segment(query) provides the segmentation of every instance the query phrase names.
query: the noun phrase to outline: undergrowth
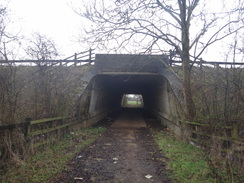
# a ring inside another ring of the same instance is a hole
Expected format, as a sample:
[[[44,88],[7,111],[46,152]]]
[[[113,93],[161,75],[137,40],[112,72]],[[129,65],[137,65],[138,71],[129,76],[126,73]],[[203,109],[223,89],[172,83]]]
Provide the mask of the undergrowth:
[[[241,171],[235,163],[231,162],[231,160],[227,158],[221,158],[216,152],[211,154],[205,150],[202,149],[194,144],[193,145],[179,140],[173,135],[166,131],[154,129],[151,129],[154,138],[160,149],[165,155],[168,159],[169,177],[177,182],[184,183],[244,183],[244,175],[242,174],[243,170]]]
[[[169,171],[169,177],[176,182],[185,183],[212,183],[217,182],[213,177],[212,171],[208,165],[207,161],[204,157],[203,150],[196,147],[192,145],[178,140],[172,135],[165,131],[161,130],[151,129],[154,138],[160,149],[168,159],[168,163],[167,168]]]
[[[0,172],[0,182],[5,183],[13,183],[26,182],[24,183],[33,182],[45,182],[56,174],[67,168],[66,163],[70,160],[75,157],[76,154],[96,140],[96,138],[100,136],[107,128],[98,127],[96,128],[89,128],[83,129],[79,131],[73,132],[69,135],[68,135],[61,141],[37,153],[33,156],[29,158],[18,167],[9,168],[7,172]]]

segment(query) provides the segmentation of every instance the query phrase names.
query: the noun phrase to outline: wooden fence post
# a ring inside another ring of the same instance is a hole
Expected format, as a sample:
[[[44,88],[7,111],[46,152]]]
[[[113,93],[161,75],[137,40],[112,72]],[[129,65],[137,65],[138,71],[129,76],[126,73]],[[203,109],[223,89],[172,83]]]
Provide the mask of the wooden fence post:
[[[201,59],[200,57],[200,77],[202,80],[203,70],[202,65],[203,61],[202,57]]]
[[[29,139],[28,138],[28,134],[30,130],[30,126],[31,118],[26,118],[25,121],[21,126],[22,130],[24,134],[25,140]]]
[[[237,121],[233,121],[232,126],[232,138],[236,140],[236,138],[237,140],[239,136],[238,131]]]
[[[172,62],[173,56],[173,52],[170,48],[169,53],[169,66],[172,67]]]
[[[89,52],[89,64],[91,64],[92,54],[92,49],[90,47]]]
[[[75,53],[74,58],[74,66],[78,65],[77,64],[77,53]]]

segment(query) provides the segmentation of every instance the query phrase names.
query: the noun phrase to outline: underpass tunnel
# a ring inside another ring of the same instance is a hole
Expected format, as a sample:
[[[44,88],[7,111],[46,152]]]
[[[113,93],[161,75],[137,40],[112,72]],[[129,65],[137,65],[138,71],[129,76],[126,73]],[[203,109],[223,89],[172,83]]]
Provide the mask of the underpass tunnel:
[[[104,74],[96,75],[90,82],[88,87],[86,93],[84,93],[81,102],[83,101],[83,108],[83,112],[86,111],[91,116],[98,116],[95,120],[100,120],[110,113],[121,108],[121,103],[126,94],[139,94],[143,100],[143,108],[155,116],[161,116],[160,120],[164,119],[169,121],[178,119],[182,117],[182,112],[180,104],[174,94],[166,78],[158,74],[149,73],[147,74],[118,74],[120,75]],[[160,122],[164,123],[163,121]]]

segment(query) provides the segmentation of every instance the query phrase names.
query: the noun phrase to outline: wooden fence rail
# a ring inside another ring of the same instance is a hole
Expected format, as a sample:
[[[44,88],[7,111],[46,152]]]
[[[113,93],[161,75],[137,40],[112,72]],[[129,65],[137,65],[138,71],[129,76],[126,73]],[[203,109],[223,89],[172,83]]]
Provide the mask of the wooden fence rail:
[[[3,163],[8,155],[6,153],[8,148],[12,148],[13,151],[19,148],[18,145],[22,140],[21,144],[25,144],[25,148],[32,148],[34,149],[58,140],[71,132],[77,124],[82,122],[86,118],[82,117],[58,117],[45,119],[35,120],[27,119],[23,122],[15,124],[5,125],[0,126],[0,165]],[[6,139],[11,141],[7,142],[5,141]]]
[[[244,139],[240,136],[237,124],[233,122],[232,126],[218,126],[214,125],[195,122],[183,121],[179,122],[186,127],[188,133],[189,133],[191,141],[197,144],[198,145],[213,149],[219,150],[224,153],[229,153],[234,157],[244,160]]]
[[[73,64],[69,66],[75,66],[79,63],[83,62],[87,62],[90,63],[94,61],[95,57],[95,53],[93,51],[96,49],[90,49],[87,51],[82,52],[78,53],[75,53],[75,54],[71,56],[66,58],[60,62],[60,66],[61,64],[62,66],[63,62],[67,65],[67,63],[72,62],[73,62]]]
[[[75,53],[75,54],[64,59],[52,60],[0,60],[0,65],[17,64],[26,64],[33,63],[37,65],[56,66],[75,66],[80,63],[86,63],[91,64],[95,59],[95,49],[89,49],[89,50],[78,53]]]
[[[75,118],[61,117],[57,117],[55,118],[43,119],[39,120],[31,121],[28,130],[27,140],[31,140],[32,141],[31,143],[33,146],[35,148],[54,141],[57,139],[58,139],[66,134],[70,131],[69,127],[77,123]]]

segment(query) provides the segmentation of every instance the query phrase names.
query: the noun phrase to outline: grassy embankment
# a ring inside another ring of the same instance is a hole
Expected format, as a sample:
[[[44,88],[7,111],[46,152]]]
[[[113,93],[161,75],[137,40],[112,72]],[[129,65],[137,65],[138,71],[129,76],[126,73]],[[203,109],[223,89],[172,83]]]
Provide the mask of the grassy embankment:
[[[169,177],[176,182],[185,183],[244,183],[244,175],[240,173],[235,165],[233,165],[232,169],[226,167],[227,163],[224,159],[220,159],[216,157],[208,156],[205,151],[201,148],[196,146],[176,139],[176,137],[169,133],[169,132],[157,129],[151,129],[151,133],[152,133],[155,140],[160,149],[167,158],[168,159],[167,168],[169,173]]]
[[[106,130],[106,128],[96,127],[92,128],[89,128],[74,132],[67,136],[62,141],[47,148],[46,147],[44,151],[38,152],[32,157],[28,159],[24,162],[22,162],[22,165],[18,167],[14,167],[6,172],[4,174],[0,172],[0,182],[6,183],[33,182],[45,182],[59,172],[66,169],[66,163],[77,155],[80,151],[93,142]]]
[[[218,182],[214,178],[211,170],[204,156],[203,150],[193,146],[193,145],[178,140],[173,136],[168,133],[162,130],[150,129],[157,144],[167,158],[168,159],[167,170],[169,170],[169,177],[176,182],[185,183],[211,183]]]

